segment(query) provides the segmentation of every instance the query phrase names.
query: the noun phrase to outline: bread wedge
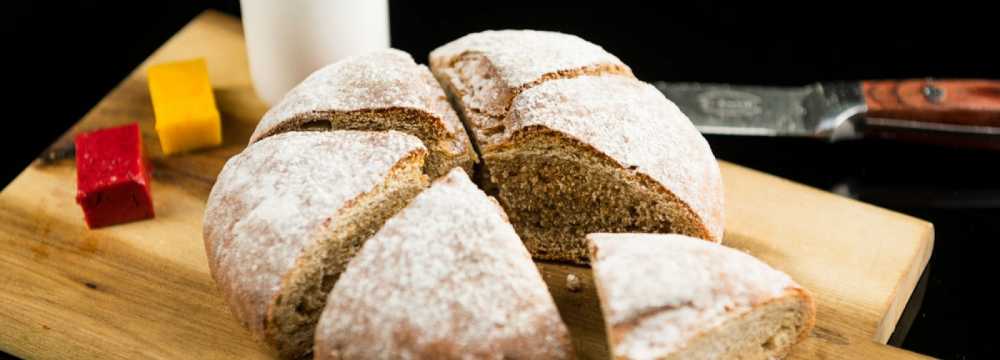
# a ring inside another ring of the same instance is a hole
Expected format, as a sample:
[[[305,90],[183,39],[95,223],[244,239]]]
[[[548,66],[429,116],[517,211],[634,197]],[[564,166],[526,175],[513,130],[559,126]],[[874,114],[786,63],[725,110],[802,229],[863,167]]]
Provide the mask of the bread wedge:
[[[744,252],[701,240],[679,235],[653,234],[590,234],[589,238],[594,279],[609,338],[609,349],[613,359],[772,359],[785,357],[793,345],[807,336],[815,321],[815,305],[810,294],[786,275]]]
[[[471,173],[473,164],[477,161],[475,153],[461,122],[449,104],[445,94],[426,66],[416,64],[409,54],[395,49],[384,49],[345,59],[316,71],[289,92],[263,116],[251,138],[251,143],[272,135],[292,130],[366,130],[370,131],[397,130],[420,138],[429,151],[425,171],[433,178],[441,175],[454,167],[461,167]]]
[[[426,187],[428,179],[421,171],[427,151],[417,138],[395,131],[379,132],[334,131],[330,132],[291,132],[275,135],[254,143],[226,163],[209,196],[203,221],[204,239],[211,273],[234,315],[256,337],[273,347],[282,358],[299,358],[312,350],[313,331],[329,291],[354,253],[386,220]]]
[[[489,192],[495,193],[535,259],[587,263],[586,234],[594,232],[629,232],[680,233],[718,242],[723,238],[723,191],[719,166],[706,141],[683,113],[654,87],[634,78],[628,68],[598,46],[569,35],[528,31],[501,31],[469,35],[435,50],[431,55],[432,69],[450,95],[472,134],[483,162],[477,181]]]
[[[316,359],[565,359],[573,356],[567,330],[537,269],[500,207],[475,186],[466,174],[457,169],[436,181],[382,227],[364,246],[350,263],[331,293],[316,332]]]

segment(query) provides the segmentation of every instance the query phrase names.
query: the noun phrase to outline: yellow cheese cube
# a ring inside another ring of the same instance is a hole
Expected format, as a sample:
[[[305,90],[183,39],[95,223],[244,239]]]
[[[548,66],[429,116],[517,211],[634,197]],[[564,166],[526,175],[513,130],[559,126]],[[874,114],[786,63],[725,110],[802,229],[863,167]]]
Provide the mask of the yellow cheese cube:
[[[155,127],[158,134],[162,149],[165,154],[172,154],[221,144],[221,122],[209,80],[205,59],[188,60],[154,65],[148,69],[148,83],[156,120]]]

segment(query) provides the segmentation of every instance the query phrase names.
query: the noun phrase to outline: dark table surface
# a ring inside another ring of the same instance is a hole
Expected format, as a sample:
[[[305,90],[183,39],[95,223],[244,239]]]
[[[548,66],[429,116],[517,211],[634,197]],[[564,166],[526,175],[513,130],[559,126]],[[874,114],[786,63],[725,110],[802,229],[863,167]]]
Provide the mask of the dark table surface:
[[[992,10],[957,2],[919,5],[915,2],[879,3],[869,1],[801,2],[796,5],[763,5],[756,2],[673,2],[666,8],[649,8],[638,3],[618,2],[587,6],[576,3],[557,5],[499,3],[391,1],[392,44],[422,59],[433,48],[468,32],[494,28],[533,28],[574,33],[601,45],[630,64],[640,78],[650,80],[720,82],[775,85],[798,85],[825,80],[928,77],[1000,78],[1000,57],[995,56],[997,23]],[[992,243],[1000,237],[1000,153],[868,140],[832,144],[804,139],[708,137],[717,157],[931,221],[936,227],[936,240],[930,265],[891,343],[921,353],[947,359],[995,358],[998,350],[991,326],[996,318],[992,286],[997,273]],[[55,138],[76,121],[147,56],[198,13],[212,7],[238,16],[238,1],[177,1],[164,2],[82,1],[11,3],[2,15],[6,100],[0,184],[8,183]]]

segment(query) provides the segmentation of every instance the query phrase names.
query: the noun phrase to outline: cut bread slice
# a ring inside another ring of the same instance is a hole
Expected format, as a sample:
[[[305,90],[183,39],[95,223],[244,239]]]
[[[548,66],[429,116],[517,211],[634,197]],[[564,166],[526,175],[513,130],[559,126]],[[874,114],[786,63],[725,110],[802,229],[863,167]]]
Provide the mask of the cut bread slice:
[[[769,359],[785,357],[793,345],[807,336],[815,321],[815,305],[810,294],[785,274],[743,252],[716,244],[680,235],[652,234],[589,234],[594,279],[605,320],[612,359]]]
[[[398,130],[420,138],[429,151],[425,170],[432,177],[440,176],[454,167],[461,167],[471,173],[473,164],[477,161],[473,147],[458,116],[449,104],[446,95],[426,66],[416,64],[409,54],[395,49],[384,49],[349,58],[327,66],[315,72],[294,88],[264,115],[251,137],[251,143],[272,135],[292,130]]]
[[[494,184],[499,188],[498,197],[528,248],[537,259],[586,263],[587,259],[586,234],[596,232],[679,233],[718,242],[723,238],[723,190],[719,166],[707,142],[683,113],[654,87],[630,77],[605,75],[546,81],[519,94],[503,122],[503,130],[480,140],[480,152]]]
[[[351,262],[330,294],[316,332],[316,359],[403,359],[514,358],[561,359],[573,357],[567,330],[537,269],[500,207],[475,186],[463,171],[455,170],[435,182],[383,226],[363,247]]]
[[[380,132],[334,131],[330,132],[287,132],[258,141],[227,162],[211,191],[204,215],[204,240],[212,275],[235,316],[257,337],[270,345],[284,358],[298,358],[311,351],[314,327],[329,291],[353,254],[384,222],[427,186],[427,177],[420,171],[427,151],[417,138],[396,131]]]

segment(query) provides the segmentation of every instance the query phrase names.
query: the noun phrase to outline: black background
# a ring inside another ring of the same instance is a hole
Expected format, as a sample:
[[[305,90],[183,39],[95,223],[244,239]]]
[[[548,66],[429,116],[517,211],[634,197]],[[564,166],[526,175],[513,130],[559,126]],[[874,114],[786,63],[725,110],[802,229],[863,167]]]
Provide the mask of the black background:
[[[641,79],[783,85],[799,85],[824,80],[927,77],[1000,78],[1000,35],[996,12],[981,5],[952,1],[935,3],[852,1],[799,2],[788,4],[735,1],[668,2],[655,7],[636,2],[602,2],[598,4],[535,2],[530,3],[391,1],[392,45],[411,53],[421,61],[432,48],[470,32],[493,28],[533,28],[573,33],[601,45],[630,65]],[[1000,178],[997,174],[1000,153],[866,140],[832,144],[809,140],[708,137],[718,157],[827,190],[848,188],[859,199],[932,221],[937,231],[925,296],[908,314],[915,316],[901,347],[937,357],[954,359],[995,357],[997,348],[990,325],[996,319],[993,292],[997,272],[993,242],[1000,239]],[[38,154],[106,94],[137,65],[195,15],[209,7],[238,15],[238,1],[38,1],[5,3],[2,17],[3,97],[0,184],[7,184]]]

